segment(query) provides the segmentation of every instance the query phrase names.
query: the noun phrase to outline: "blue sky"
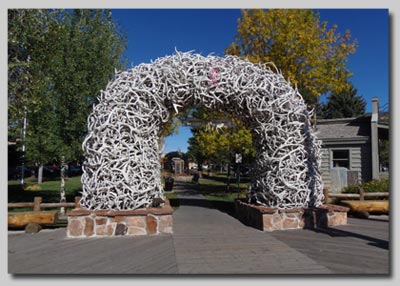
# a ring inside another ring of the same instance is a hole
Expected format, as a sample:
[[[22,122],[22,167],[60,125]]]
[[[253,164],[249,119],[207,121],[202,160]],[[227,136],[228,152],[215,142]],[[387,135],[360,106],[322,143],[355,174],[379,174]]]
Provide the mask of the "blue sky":
[[[237,28],[237,20],[241,15],[240,10],[235,9],[114,9],[112,11],[114,19],[120,24],[122,30],[126,33],[128,40],[128,47],[125,54],[131,65],[135,66],[143,62],[147,63],[158,58],[174,53],[175,48],[180,51],[187,51],[192,50],[203,55],[213,53],[220,56],[224,56],[224,49],[233,41]],[[348,67],[354,74],[351,80],[360,95],[364,97],[367,102],[367,112],[371,112],[371,100],[373,96],[378,96],[381,106],[389,102],[389,25],[388,10],[384,9],[319,9],[320,21],[327,21],[329,25],[338,24],[338,32],[344,33],[346,29],[350,30],[353,38],[358,39],[358,47],[356,53],[350,56],[348,62]],[[178,134],[166,138],[164,153],[180,149],[183,153],[187,151],[187,139],[191,136],[190,127],[181,127]]]

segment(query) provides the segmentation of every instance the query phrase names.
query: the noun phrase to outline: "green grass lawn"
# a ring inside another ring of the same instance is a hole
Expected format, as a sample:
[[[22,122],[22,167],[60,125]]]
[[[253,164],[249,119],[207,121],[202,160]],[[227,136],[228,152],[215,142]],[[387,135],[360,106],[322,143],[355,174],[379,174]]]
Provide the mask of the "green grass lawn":
[[[197,190],[209,200],[212,201],[218,201],[233,202],[237,198],[246,198],[247,190],[249,186],[249,178],[245,178],[241,179],[241,183],[239,184],[240,192],[239,192],[237,183],[236,182],[236,178],[231,178],[230,183],[230,187],[228,190],[227,185],[228,179],[226,174],[217,173],[210,176],[204,176],[199,180],[199,184],[197,186]]]
[[[8,181],[8,202],[33,202],[35,196],[42,197],[42,201],[46,203],[55,202],[59,202],[60,198],[60,179],[56,179],[45,181],[41,184],[37,184],[37,178],[27,178],[25,181],[25,187],[28,186],[40,187],[40,190],[25,190],[21,187],[20,182],[16,180],[12,180]],[[66,178],[65,185],[67,202],[73,202],[75,196],[79,196],[82,189],[81,178],[80,176]],[[173,192],[165,193],[166,197],[170,200],[171,205],[174,209],[178,207],[178,196]],[[31,211],[33,208],[19,208],[11,209],[10,207],[9,212],[24,211]]]
[[[179,208],[179,202],[178,195],[176,193],[172,192],[164,192],[164,193],[166,197],[170,202],[171,207],[175,210],[178,208]]]
[[[44,191],[59,191],[61,182],[59,178],[57,178],[50,180],[44,180],[42,184],[37,184],[37,178],[31,177],[25,179],[25,185],[28,186],[40,186],[41,190]],[[65,184],[66,190],[76,190],[81,189],[81,176],[77,176],[73,177],[67,178],[65,180]],[[9,186],[20,186],[20,184],[18,180],[11,180],[7,182]]]
[[[172,192],[166,192],[164,193],[166,197],[166,198],[170,200],[173,199],[178,199],[178,195],[176,193]]]
[[[45,181],[41,184],[37,184],[36,178],[27,178],[25,181],[25,187],[29,186],[34,187],[39,187],[39,190],[24,190],[18,181],[12,180],[8,181],[8,202],[33,202],[33,198],[37,196],[42,197],[42,201],[46,203],[55,202],[59,202],[60,198],[60,185],[61,183],[59,179],[56,179]],[[73,202],[75,196],[80,196],[82,186],[80,180],[80,176],[77,176],[66,179],[65,184],[66,196],[67,202]]]

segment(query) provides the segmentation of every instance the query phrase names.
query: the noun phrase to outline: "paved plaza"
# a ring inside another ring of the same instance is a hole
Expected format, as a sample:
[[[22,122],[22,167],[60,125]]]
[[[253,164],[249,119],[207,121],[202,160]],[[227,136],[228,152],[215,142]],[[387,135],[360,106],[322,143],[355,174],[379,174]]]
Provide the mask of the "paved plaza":
[[[228,212],[221,211],[194,190],[187,184],[178,182],[174,192],[178,192],[180,205],[174,214],[174,234],[170,235],[126,237],[118,237],[71,239],[67,238],[65,228],[55,229],[45,229],[36,234],[26,234],[22,231],[9,231],[8,240],[8,272],[15,274],[112,274],[276,274],[389,274],[389,216],[370,216],[369,220],[349,218],[348,225],[322,230],[304,230],[300,229],[270,232],[265,232],[246,226],[236,219]]]

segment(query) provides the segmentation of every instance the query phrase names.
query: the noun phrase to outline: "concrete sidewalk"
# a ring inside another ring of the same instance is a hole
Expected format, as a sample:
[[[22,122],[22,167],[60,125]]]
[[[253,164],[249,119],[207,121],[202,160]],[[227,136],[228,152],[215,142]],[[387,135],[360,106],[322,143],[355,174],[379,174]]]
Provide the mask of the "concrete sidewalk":
[[[20,232],[9,232],[9,273],[75,273],[90,274],[103,273],[150,274],[154,273],[165,274],[347,274],[355,273],[389,274],[389,253],[388,249],[389,225],[387,217],[382,217],[378,220],[372,219],[367,220],[349,219],[349,225],[323,231],[300,230],[280,231],[265,233],[244,225],[228,213],[213,208],[213,203],[206,200],[192,188],[190,183],[177,182],[174,191],[179,195],[180,205],[174,214],[174,234],[148,237],[135,237],[66,239],[65,229],[44,230],[37,234],[31,235]]]

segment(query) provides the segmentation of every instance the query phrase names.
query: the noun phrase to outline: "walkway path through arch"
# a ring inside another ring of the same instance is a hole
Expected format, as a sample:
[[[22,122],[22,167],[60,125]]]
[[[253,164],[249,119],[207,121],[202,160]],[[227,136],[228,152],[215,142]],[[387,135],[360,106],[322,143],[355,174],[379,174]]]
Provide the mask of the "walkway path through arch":
[[[238,273],[261,274],[277,274],[298,273],[323,274],[332,273],[332,271],[298,251],[289,247],[284,243],[268,234],[244,225],[238,220],[228,214],[215,209],[204,197],[193,189],[193,185],[183,182],[177,182],[174,190],[178,195],[181,204],[174,214],[174,246],[179,273],[210,273],[233,274]]]

